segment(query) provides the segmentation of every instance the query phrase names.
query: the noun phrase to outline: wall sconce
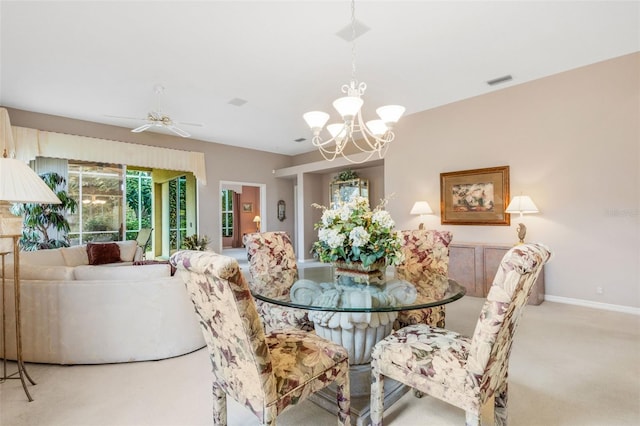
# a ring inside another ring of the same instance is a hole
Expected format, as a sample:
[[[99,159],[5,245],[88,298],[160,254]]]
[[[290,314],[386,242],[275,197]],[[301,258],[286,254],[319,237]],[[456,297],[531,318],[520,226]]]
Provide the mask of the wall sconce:
[[[418,201],[414,203],[414,204],[409,214],[416,215],[420,215],[420,219],[421,223],[418,225],[420,230],[424,229],[424,223],[422,223],[425,215],[433,214],[433,212],[429,205],[427,201]]]
[[[256,232],[260,232],[261,219],[259,215],[258,215],[254,217],[253,222],[256,223]]]
[[[537,207],[529,196],[524,195],[520,195],[513,198],[505,211],[507,213],[519,213],[521,220],[524,213],[540,213]],[[516,229],[519,240],[518,244],[523,244],[526,234],[526,226],[522,222],[518,224]]]

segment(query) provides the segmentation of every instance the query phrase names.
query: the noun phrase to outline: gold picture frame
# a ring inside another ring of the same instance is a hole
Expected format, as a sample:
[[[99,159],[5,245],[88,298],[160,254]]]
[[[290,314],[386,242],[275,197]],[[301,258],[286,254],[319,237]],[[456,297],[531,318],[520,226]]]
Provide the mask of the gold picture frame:
[[[498,167],[486,168],[443,173],[440,174],[441,214],[441,223],[457,225],[510,225],[510,214],[505,212],[509,202],[509,166],[502,166]]]
[[[249,202],[244,202],[246,203],[242,203],[242,212],[245,213],[252,213],[253,211],[253,203]]]

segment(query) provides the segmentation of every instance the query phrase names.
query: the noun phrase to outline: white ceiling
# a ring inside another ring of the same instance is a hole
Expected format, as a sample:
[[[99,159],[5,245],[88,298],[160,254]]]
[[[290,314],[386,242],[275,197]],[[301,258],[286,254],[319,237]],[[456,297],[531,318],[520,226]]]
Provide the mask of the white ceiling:
[[[142,122],[110,118],[106,115],[143,117],[158,104],[153,89],[159,83],[167,89],[159,101],[162,109],[177,121],[204,123],[203,127],[181,126],[197,139],[291,155],[311,151],[310,134],[301,114],[319,108],[337,116],[331,105],[351,76],[351,44],[335,35],[350,23],[350,1],[137,1],[0,1],[0,102],[3,106],[132,128]],[[381,104],[403,104],[410,114],[640,50],[640,2],[532,1],[360,1],[356,2],[356,19],[370,28],[356,43],[356,77],[368,84],[363,112],[367,120]],[[513,75],[513,81],[491,88],[485,81],[508,74]],[[248,102],[239,107],[228,103],[237,97]],[[293,142],[300,137],[308,138],[302,143]]]

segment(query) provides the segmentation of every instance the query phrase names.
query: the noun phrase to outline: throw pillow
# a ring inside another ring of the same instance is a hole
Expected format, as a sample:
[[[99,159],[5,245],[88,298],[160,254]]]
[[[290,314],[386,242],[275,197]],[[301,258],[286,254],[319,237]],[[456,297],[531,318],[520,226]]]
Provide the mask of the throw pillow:
[[[117,243],[87,243],[87,253],[90,266],[91,265],[99,265],[103,264],[120,262],[120,249]]]

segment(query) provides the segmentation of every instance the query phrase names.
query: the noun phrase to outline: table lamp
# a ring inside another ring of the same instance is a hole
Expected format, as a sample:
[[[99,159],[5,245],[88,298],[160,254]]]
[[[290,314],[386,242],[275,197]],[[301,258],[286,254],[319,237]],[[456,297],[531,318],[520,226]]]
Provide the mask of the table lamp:
[[[414,204],[409,214],[416,215],[420,215],[420,219],[421,223],[418,225],[420,230],[424,229],[424,225],[423,221],[425,215],[433,214],[433,212],[429,205],[427,201],[418,201],[414,203]]]
[[[256,231],[259,232],[260,230],[261,219],[259,215],[258,215],[254,217],[253,222],[256,223]]]
[[[521,219],[524,213],[538,213],[539,211],[537,207],[529,196],[524,195],[520,195],[513,198],[505,211],[507,213],[519,213]],[[521,221],[516,229],[519,240],[518,244],[523,244],[526,234],[526,226]]]

